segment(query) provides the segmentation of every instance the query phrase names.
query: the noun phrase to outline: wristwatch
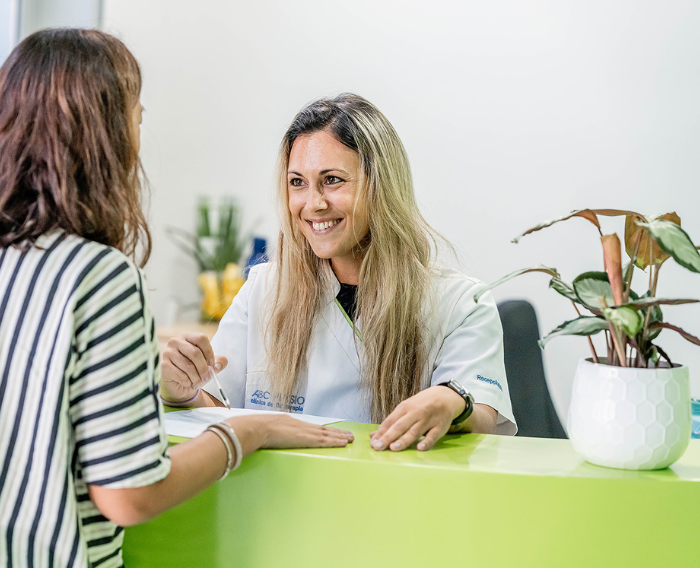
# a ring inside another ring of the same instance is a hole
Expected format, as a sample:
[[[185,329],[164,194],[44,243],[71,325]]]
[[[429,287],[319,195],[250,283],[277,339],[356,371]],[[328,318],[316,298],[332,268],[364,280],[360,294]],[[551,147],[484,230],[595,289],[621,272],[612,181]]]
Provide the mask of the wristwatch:
[[[458,383],[453,380],[439,384],[438,386],[444,386],[451,389],[463,398],[466,404],[465,409],[462,413],[453,420],[451,424],[454,426],[462,423],[472,414],[474,407],[474,400],[472,395]]]

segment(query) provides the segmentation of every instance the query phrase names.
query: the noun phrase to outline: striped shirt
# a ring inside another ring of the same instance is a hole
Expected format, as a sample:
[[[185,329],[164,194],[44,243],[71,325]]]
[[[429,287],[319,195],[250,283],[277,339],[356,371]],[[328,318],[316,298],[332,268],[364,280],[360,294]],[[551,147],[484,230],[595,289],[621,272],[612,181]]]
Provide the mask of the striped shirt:
[[[157,482],[169,474],[170,464],[157,387],[160,375],[154,321],[147,305],[142,272],[118,250],[55,230],[39,238],[35,246],[23,251],[13,248],[0,249],[0,565],[21,568],[64,566],[122,567],[121,548],[124,530],[106,519],[88,498],[88,484],[113,488],[140,487]]]

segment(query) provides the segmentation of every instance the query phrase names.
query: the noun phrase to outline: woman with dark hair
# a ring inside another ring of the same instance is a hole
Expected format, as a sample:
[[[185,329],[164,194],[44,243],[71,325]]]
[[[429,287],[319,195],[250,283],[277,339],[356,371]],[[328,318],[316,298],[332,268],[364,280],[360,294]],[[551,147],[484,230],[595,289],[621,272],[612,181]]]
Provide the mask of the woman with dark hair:
[[[276,257],[269,263],[256,266],[222,320],[211,346],[205,336],[172,338],[163,354],[162,398],[169,404],[222,405],[221,396],[206,377],[206,358],[216,357],[223,368],[219,380],[232,404],[248,408],[266,408],[336,417],[355,422],[382,422],[370,445],[377,450],[431,449],[448,431],[511,434],[516,431],[504,368],[502,328],[494,300],[488,292],[477,305],[473,296],[485,286],[479,281],[441,265],[436,259],[438,237],[418,210],[408,157],[398,134],[384,115],[365,98],[348,93],[310,103],[297,114],[285,135],[280,148],[277,193],[281,226]]]
[[[121,566],[122,526],[138,523],[188,499],[239,465],[243,457],[260,447],[343,446],[353,439],[350,433],[303,423],[285,416],[255,416],[231,419],[213,426],[197,438],[169,449],[162,423],[162,408],[158,398],[160,370],[153,319],[149,311],[143,274],[131,258],[140,247],[144,264],[150,252],[150,235],[142,212],[139,180],[140,68],[122,42],[102,32],[83,30],[43,30],[21,41],[0,70],[0,566]]]

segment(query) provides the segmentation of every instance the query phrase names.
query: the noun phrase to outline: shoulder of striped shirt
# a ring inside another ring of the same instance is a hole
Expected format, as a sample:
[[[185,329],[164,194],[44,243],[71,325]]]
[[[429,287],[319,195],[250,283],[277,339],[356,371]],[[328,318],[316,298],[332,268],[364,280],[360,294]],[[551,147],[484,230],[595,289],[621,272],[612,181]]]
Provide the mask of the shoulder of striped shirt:
[[[129,271],[133,273],[137,280],[140,288],[142,288],[145,277],[143,270],[138,266],[134,260],[116,248],[81,237],[74,235],[68,235],[65,243],[70,249],[74,246],[81,246],[81,251],[80,258],[83,265],[90,268],[83,275],[81,282],[75,282],[79,288],[90,284],[90,281],[104,277],[106,271],[124,265]]]

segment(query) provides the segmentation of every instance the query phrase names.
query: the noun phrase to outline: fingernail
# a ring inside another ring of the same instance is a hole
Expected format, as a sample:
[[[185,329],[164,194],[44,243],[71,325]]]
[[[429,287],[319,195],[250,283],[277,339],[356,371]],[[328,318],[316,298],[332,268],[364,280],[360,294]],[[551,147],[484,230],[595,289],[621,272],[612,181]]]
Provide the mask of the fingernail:
[[[213,365],[215,370],[217,373],[221,371],[222,367],[223,366],[219,363],[215,363],[217,364]]]
[[[372,441],[371,446],[376,450],[383,450],[383,445],[381,442],[377,441]]]
[[[420,443],[417,445],[417,449],[419,450],[423,450],[425,449],[425,445],[424,443]]]
[[[401,448],[401,444],[398,442],[396,442],[391,445],[391,448],[395,450],[400,450]]]

